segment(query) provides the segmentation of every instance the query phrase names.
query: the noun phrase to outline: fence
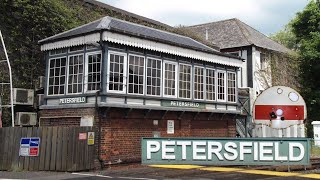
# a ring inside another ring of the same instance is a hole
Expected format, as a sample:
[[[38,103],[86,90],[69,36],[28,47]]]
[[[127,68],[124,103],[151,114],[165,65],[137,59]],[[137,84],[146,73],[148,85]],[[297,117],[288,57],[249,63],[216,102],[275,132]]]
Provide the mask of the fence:
[[[22,170],[35,171],[41,170],[48,171],[77,171],[93,169],[94,165],[95,149],[94,145],[88,145],[87,140],[79,140],[79,133],[94,132],[92,127],[25,127],[21,128],[19,127],[11,128],[0,128],[0,170],[9,170],[18,171]],[[25,137],[40,137],[39,152],[38,156],[19,156],[20,144],[20,140]]]

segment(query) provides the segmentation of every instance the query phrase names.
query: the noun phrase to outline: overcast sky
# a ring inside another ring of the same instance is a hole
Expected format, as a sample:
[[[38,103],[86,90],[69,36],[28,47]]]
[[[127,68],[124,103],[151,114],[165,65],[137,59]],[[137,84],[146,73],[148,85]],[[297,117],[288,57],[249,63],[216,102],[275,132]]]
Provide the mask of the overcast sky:
[[[193,25],[233,18],[237,18],[263,33],[269,35],[278,31],[284,27],[295,15],[298,12],[302,10],[310,0],[98,0],[100,1],[124,10],[156,20],[172,26],[183,25]]]

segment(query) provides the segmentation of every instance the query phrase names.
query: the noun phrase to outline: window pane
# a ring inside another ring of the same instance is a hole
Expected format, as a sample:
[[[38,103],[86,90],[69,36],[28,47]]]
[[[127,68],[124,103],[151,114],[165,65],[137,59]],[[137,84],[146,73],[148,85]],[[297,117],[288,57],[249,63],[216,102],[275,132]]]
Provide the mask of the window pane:
[[[128,93],[137,94],[144,94],[143,90],[144,84],[143,77],[144,79],[144,57],[143,57],[131,55],[129,56],[128,73],[129,78],[128,89]]]
[[[235,90],[236,86],[235,88],[236,82],[236,77],[235,73],[228,72],[228,78],[227,76],[228,82],[228,93],[227,91],[228,96],[227,100],[230,102],[236,102],[236,94],[235,96],[236,88]]]
[[[225,72],[218,72],[217,74],[218,78],[217,81],[218,79],[217,86],[218,90],[217,94],[218,96],[218,100],[225,100]]]
[[[48,91],[48,95],[57,95],[64,94],[65,92],[65,69],[66,68],[65,65],[66,58],[62,57],[64,58],[60,58],[50,59],[49,66],[49,78]]]
[[[215,95],[216,97],[215,90],[215,71],[211,69],[206,69],[206,99],[209,100],[215,100]]]
[[[195,67],[194,70],[194,98],[197,99],[204,99],[204,79],[203,81],[204,75],[203,77],[204,73],[204,72],[202,67]]]
[[[88,72],[87,77],[88,75],[87,84],[87,91],[99,90],[100,88],[101,79],[100,81],[101,71],[100,72],[101,67],[101,55],[100,53],[98,54],[92,54],[88,55]]]
[[[83,78],[83,55],[75,55],[73,56],[69,56],[69,73],[68,75],[69,79],[68,83],[69,87],[68,89],[68,93],[80,93],[82,92]]]
[[[164,63],[164,83],[165,81],[164,86],[165,92],[164,90],[164,95],[172,96],[176,96],[175,92],[176,86],[176,73],[175,68],[176,70],[176,64],[166,63]]]
[[[182,98],[191,98],[190,89],[189,89],[190,87],[191,67],[192,66],[188,65],[180,64],[179,67],[179,97]]]
[[[124,81],[123,82],[124,72],[124,56],[122,55],[114,54],[110,54],[109,69],[109,90],[119,91],[123,91]]]
[[[160,96],[161,80],[161,60],[154,59],[152,58],[148,58],[147,61],[147,75],[146,73],[147,81],[147,94],[150,95],[155,95]]]

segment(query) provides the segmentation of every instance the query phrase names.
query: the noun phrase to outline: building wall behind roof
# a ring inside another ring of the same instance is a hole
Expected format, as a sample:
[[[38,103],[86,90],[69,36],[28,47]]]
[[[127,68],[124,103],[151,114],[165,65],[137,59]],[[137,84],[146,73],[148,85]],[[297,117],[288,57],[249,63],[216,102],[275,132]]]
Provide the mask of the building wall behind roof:
[[[145,119],[145,110],[132,110],[126,118],[127,109],[116,108],[112,108],[106,117],[102,118],[102,133],[101,152],[102,159],[106,162],[118,160],[129,162],[141,160],[141,137],[153,137],[153,132],[159,132],[161,137],[235,137],[236,133],[236,128],[234,115],[224,114],[215,114],[208,120],[210,113],[200,113],[194,120],[195,113],[189,113],[187,112],[181,116],[179,120],[180,112],[168,112],[161,121],[164,111],[151,111]],[[68,116],[76,116],[95,115],[95,108],[78,108],[76,109],[64,109],[42,110],[40,114],[41,117],[48,116],[61,116],[60,118],[43,118],[41,121],[42,126],[80,126],[80,118],[67,117]],[[174,120],[174,134],[167,134],[167,120]],[[98,121],[99,121],[96,115],[94,125],[97,125]],[[154,125],[154,120],[158,120],[158,125]],[[66,116],[64,119],[62,116]]]

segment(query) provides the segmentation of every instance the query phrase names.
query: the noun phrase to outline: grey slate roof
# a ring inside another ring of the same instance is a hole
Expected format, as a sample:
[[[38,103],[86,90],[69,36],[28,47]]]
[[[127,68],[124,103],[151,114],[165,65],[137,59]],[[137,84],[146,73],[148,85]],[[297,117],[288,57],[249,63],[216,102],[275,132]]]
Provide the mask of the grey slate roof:
[[[79,36],[86,34],[88,34],[102,30],[109,31],[135,36],[141,38],[147,39],[173,45],[190,48],[191,49],[214,53],[216,54],[225,55],[201,43],[196,41],[189,37],[184,36],[168,32],[141,25],[129,22],[107,16],[100,19],[84,25],[70,30],[47,38],[38,42],[42,44],[48,43]]]
[[[263,48],[280,52],[285,53],[291,52],[290,50],[284,46],[274,41],[258,31],[241,21],[235,18],[231,19],[192,26],[188,27],[191,30],[203,36],[206,34],[206,29],[208,29],[208,40],[218,45],[222,49],[232,48],[239,47],[254,45]]]

